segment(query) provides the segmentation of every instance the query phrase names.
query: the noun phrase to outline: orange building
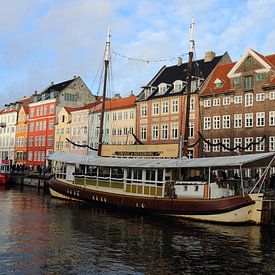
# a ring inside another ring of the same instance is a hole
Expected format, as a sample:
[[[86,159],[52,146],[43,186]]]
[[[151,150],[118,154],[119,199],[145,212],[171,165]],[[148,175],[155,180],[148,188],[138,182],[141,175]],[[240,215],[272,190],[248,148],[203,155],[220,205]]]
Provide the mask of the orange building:
[[[27,159],[27,143],[28,127],[28,123],[29,107],[27,106],[22,106],[19,111],[18,115],[18,119],[16,129],[15,140],[15,163],[18,164],[24,164],[25,166]]]

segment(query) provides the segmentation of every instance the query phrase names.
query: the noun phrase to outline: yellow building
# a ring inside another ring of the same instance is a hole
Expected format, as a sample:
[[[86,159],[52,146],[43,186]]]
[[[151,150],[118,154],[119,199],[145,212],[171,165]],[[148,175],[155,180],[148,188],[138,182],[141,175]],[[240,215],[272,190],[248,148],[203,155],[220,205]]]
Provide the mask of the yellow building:
[[[55,127],[55,142],[54,151],[58,151],[69,152],[70,150],[70,144],[66,139],[66,138],[70,139],[70,133],[71,115],[71,111],[76,110],[76,108],[63,107],[59,113],[57,119],[57,121]]]

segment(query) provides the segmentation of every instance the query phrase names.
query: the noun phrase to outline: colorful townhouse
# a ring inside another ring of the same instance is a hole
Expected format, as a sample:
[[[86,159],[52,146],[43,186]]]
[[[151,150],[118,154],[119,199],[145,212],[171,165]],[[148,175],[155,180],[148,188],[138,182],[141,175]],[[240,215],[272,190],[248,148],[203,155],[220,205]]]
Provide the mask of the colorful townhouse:
[[[55,128],[56,118],[63,107],[80,107],[90,102],[94,102],[95,98],[91,92],[80,77],[73,77],[75,78],[56,84],[52,84],[39,94],[35,92],[33,102],[29,104],[29,117],[28,140],[28,154],[27,165],[34,168],[45,166],[48,166],[47,157],[54,151],[55,137]]]
[[[87,155],[88,153],[88,147],[83,147],[74,145],[74,144],[81,145],[88,145],[88,117],[90,109],[97,105],[98,103],[99,102],[94,102],[81,107],[70,110],[71,116],[70,129],[70,133],[69,140],[73,142],[73,143],[68,144],[69,146],[70,152],[76,154]]]
[[[18,115],[18,119],[16,128],[15,141],[15,153],[16,151],[15,158],[15,163],[18,165],[26,165],[27,161],[27,152],[28,146],[27,142],[28,134],[28,121],[29,111],[29,107],[28,105],[26,106],[22,106],[19,111]]]
[[[5,162],[9,162],[10,165],[15,164],[16,158],[15,154],[16,136],[17,121],[18,117],[18,113],[21,107],[22,106],[26,106],[33,99],[30,97],[25,97],[13,103],[6,104],[4,109],[0,111],[0,157],[1,163]]]
[[[133,135],[136,131],[136,121],[135,102],[137,97],[131,94],[129,97],[121,98],[118,94],[112,99],[108,99],[105,104],[104,124],[103,129],[103,144],[122,145],[130,145],[135,143],[135,139]],[[101,116],[102,104],[100,104],[91,109],[89,116],[89,145],[93,148],[98,148],[99,136],[100,118]]]
[[[201,129],[204,139],[204,147],[202,151],[202,156],[212,156],[231,155],[275,151],[275,54],[265,56],[249,48],[237,62],[226,64],[218,65],[215,69],[206,85],[201,89],[200,98]]]
[[[182,59],[179,58],[178,64],[170,67],[163,66],[160,70],[141,91],[136,102],[136,113],[137,117],[136,124],[136,134],[139,140],[144,144],[156,145],[159,144],[179,144],[180,140],[180,136],[184,137],[185,128],[186,110],[187,63],[182,63]],[[218,64],[231,62],[230,56],[226,53],[220,56],[215,56],[215,52],[207,52],[204,59],[197,60],[193,61],[191,90],[188,144],[192,145],[197,141],[199,137],[198,133],[200,128],[199,117],[199,95],[200,88],[204,82]],[[199,145],[188,148],[188,158],[199,157]]]

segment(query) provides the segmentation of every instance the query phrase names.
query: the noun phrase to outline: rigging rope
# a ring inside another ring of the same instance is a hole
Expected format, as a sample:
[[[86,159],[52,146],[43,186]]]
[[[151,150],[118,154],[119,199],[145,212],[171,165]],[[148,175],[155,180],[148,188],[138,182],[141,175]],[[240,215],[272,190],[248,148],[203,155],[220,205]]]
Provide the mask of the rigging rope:
[[[171,57],[161,57],[143,58],[137,58],[124,55],[117,52],[112,49],[112,53],[116,56],[120,57],[129,61],[133,61],[146,63],[155,62],[162,62],[173,61],[178,59],[178,57],[171,56]],[[179,57],[183,57],[189,54],[187,53],[179,55]]]

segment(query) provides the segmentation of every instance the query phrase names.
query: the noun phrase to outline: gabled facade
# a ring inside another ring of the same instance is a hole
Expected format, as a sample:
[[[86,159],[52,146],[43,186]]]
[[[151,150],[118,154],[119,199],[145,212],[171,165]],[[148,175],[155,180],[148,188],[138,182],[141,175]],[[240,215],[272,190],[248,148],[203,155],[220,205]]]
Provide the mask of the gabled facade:
[[[62,108],[58,115],[56,120],[55,131],[55,139],[54,137],[55,142],[54,151],[58,151],[69,152],[70,150],[70,144],[67,140],[67,138],[70,139],[71,135],[71,115],[71,111],[77,108],[63,107]]]
[[[44,166],[48,166],[47,157],[54,151],[55,137],[55,128],[56,118],[63,107],[80,107],[90,102],[95,101],[95,98],[80,77],[75,77],[75,78],[56,84],[52,84],[39,94],[34,94],[34,101],[28,106],[30,107],[29,114],[28,148],[28,157],[27,164],[32,167]]]
[[[28,104],[32,99],[32,97],[25,97],[22,99],[20,99],[14,103],[6,104],[4,109],[0,111],[0,160],[8,160],[13,165],[16,161],[15,151],[16,139],[16,133],[18,114],[19,111],[22,106],[27,106]]]
[[[16,135],[15,144],[15,152],[16,152],[15,156],[15,160],[16,164],[22,165],[26,165],[27,157],[27,146],[28,126],[29,106],[22,106],[18,114],[18,119],[16,128],[16,132],[15,137]]]
[[[217,66],[207,84],[202,90],[200,94],[201,118],[201,130],[205,139],[202,156],[232,155],[238,153],[254,153],[275,150],[275,55],[264,56],[249,48],[243,55],[239,61],[233,63]],[[231,150],[219,146],[212,146],[217,143],[221,143]],[[242,148],[233,150],[236,146],[241,146]]]
[[[70,140],[75,143],[79,145],[88,145],[88,118],[90,110],[96,106],[97,106],[98,102],[93,102],[82,107],[71,110],[71,121],[70,136]],[[74,144],[70,144],[70,152],[73,153],[77,154],[86,155],[88,154],[88,148],[86,147],[75,146]]]
[[[136,135],[143,144],[179,144],[180,134],[184,137],[185,127],[187,71],[187,63],[182,63],[180,59],[177,65],[169,67],[164,66],[148,84],[143,89],[136,102],[137,126],[137,130]],[[213,70],[219,64],[231,61],[227,53],[221,56],[217,56],[212,52],[207,52],[205,58],[193,62],[191,93],[190,107],[189,130],[189,137],[188,142],[191,146],[198,139],[199,123],[199,100],[198,93],[201,86]],[[199,146],[194,146],[188,150],[188,157],[198,157],[199,153]]]

